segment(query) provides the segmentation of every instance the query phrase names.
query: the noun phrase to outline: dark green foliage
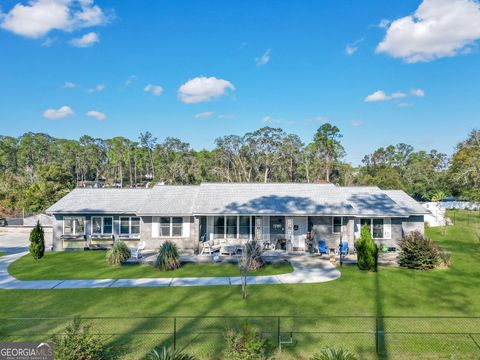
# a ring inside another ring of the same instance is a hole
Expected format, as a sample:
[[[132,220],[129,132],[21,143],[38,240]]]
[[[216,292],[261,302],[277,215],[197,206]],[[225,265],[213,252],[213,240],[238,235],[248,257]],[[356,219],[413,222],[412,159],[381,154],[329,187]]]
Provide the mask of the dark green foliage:
[[[361,230],[360,237],[356,243],[357,251],[357,262],[359,269],[364,270],[372,271],[376,270],[377,261],[378,255],[378,248],[373,240],[371,235],[370,228],[366,225],[364,225]]]
[[[180,256],[176,244],[170,241],[165,241],[160,247],[157,258],[156,265],[159,268],[164,271],[174,270],[181,267]]]
[[[108,338],[103,338],[97,334],[92,333],[91,329],[91,325],[82,325],[80,318],[76,317],[71,324],[66,327],[64,334],[60,335],[56,335],[53,339],[55,359],[62,360],[97,360],[112,359],[112,360],[120,358],[122,351],[118,348],[108,345]]]
[[[112,248],[107,251],[106,256],[107,261],[110,265],[114,265],[118,266],[120,265],[125,261],[129,259],[131,255],[131,251],[123,241],[116,241]]]
[[[442,261],[439,248],[433,240],[424,237],[420,232],[416,231],[408,234],[399,243],[401,250],[399,258],[400,260],[400,266],[413,269],[422,270],[432,269],[440,265]],[[444,257],[449,263],[449,258]]]
[[[227,346],[224,352],[224,359],[235,360],[256,360],[267,359],[268,342],[261,334],[257,333],[250,329],[248,323],[245,321],[240,332],[233,330],[228,330],[225,334],[225,338]]]
[[[323,349],[318,353],[313,356],[310,360],[357,360],[357,357],[353,354],[348,351],[341,348],[337,349],[329,347]]]
[[[38,259],[42,258],[44,255],[45,249],[44,232],[43,228],[39,222],[38,223],[38,220],[36,225],[32,230],[29,238],[30,242],[29,251],[33,258],[37,260]]]
[[[172,347],[166,348],[168,347],[157,348],[152,350],[145,358],[145,360],[194,360],[197,358],[187,353],[182,349],[178,349],[174,350]]]

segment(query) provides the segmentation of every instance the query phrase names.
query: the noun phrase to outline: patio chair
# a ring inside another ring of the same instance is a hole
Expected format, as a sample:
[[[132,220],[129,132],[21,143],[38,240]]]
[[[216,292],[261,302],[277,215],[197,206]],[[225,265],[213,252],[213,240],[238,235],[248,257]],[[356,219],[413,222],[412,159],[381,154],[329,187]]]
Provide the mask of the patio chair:
[[[327,254],[329,253],[329,249],[325,242],[326,241],[320,240],[318,242],[318,252],[321,256],[323,254]]]
[[[349,251],[349,246],[348,242],[344,241],[343,243],[342,241],[342,246],[340,247],[339,245],[339,254],[346,256],[348,255]]]
[[[146,245],[147,244],[143,241],[140,241],[136,247],[132,249],[131,250],[131,258],[133,258],[137,260],[142,257],[141,255],[141,251],[145,249]]]

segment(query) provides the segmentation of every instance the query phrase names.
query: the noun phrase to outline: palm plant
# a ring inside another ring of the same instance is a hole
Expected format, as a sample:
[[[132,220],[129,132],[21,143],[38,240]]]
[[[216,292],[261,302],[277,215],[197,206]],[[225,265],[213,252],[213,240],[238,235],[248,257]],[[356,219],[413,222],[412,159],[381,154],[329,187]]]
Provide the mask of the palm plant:
[[[181,267],[180,256],[177,247],[172,241],[166,241],[160,246],[156,262],[157,267],[164,271],[174,270]]]
[[[162,348],[157,348],[152,350],[145,358],[145,360],[197,360],[194,356],[189,354],[185,352],[181,349],[174,349],[170,347],[169,348],[165,347],[160,347]]]
[[[122,241],[119,241],[115,243],[111,249],[107,251],[106,257],[107,261],[110,265],[115,265],[119,266],[120,265],[125,261],[129,259],[131,255],[131,252],[127,245]]]
[[[254,271],[259,269],[264,266],[264,262],[261,256],[263,252],[263,249],[261,244],[257,241],[253,240],[246,243],[245,248],[245,255],[247,259],[248,257],[248,270],[250,271]]]
[[[356,356],[350,352],[341,348],[337,349],[329,347],[323,349],[318,353],[314,354],[312,358],[309,360],[357,360]]]

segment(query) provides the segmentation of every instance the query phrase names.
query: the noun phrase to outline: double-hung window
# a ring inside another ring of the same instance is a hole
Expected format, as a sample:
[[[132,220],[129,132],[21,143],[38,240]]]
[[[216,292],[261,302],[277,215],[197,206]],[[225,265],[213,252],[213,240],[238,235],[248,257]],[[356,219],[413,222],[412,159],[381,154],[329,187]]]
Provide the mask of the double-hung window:
[[[63,234],[66,235],[81,235],[85,234],[85,218],[83,217],[79,217],[65,216],[63,219]]]
[[[385,226],[384,222],[385,222],[383,218],[363,218],[361,219],[360,220],[360,224],[362,228],[363,228],[366,224],[369,229],[373,239],[381,239],[385,238]]]
[[[92,234],[95,235],[111,235],[113,232],[113,217],[103,217],[96,216],[92,217]]]
[[[139,235],[140,233],[140,218],[138,217],[120,217],[120,235]]]
[[[251,232],[251,228],[250,217],[248,216],[240,216],[239,219],[239,237],[242,239],[249,239],[250,234]]]
[[[214,219],[214,237],[217,238],[224,238],[225,236],[225,217],[223,216],[215,216]]]
[[[343,221],[343,217],[338,217],[334,216],[332,220],[332,232],[335,233],[341,233],[342,231]]]
[[[159,236],[162,237],[183,237],[183,217],[160,217]]]

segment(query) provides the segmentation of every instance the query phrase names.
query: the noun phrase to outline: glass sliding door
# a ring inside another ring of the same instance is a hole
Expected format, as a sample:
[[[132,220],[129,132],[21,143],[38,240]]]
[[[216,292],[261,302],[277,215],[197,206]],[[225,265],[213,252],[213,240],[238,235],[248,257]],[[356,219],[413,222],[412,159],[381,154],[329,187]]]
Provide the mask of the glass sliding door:
[[[249,239],[250,233],[251,224],[250,223],[250,216],[240,216],[239,219],[239,227],[240,225],[239,231],[239,235],[240,239]]]
[[[237,216],[227,216],[227,230],[226,237],[232,239],[238,238],[237,237]]]

